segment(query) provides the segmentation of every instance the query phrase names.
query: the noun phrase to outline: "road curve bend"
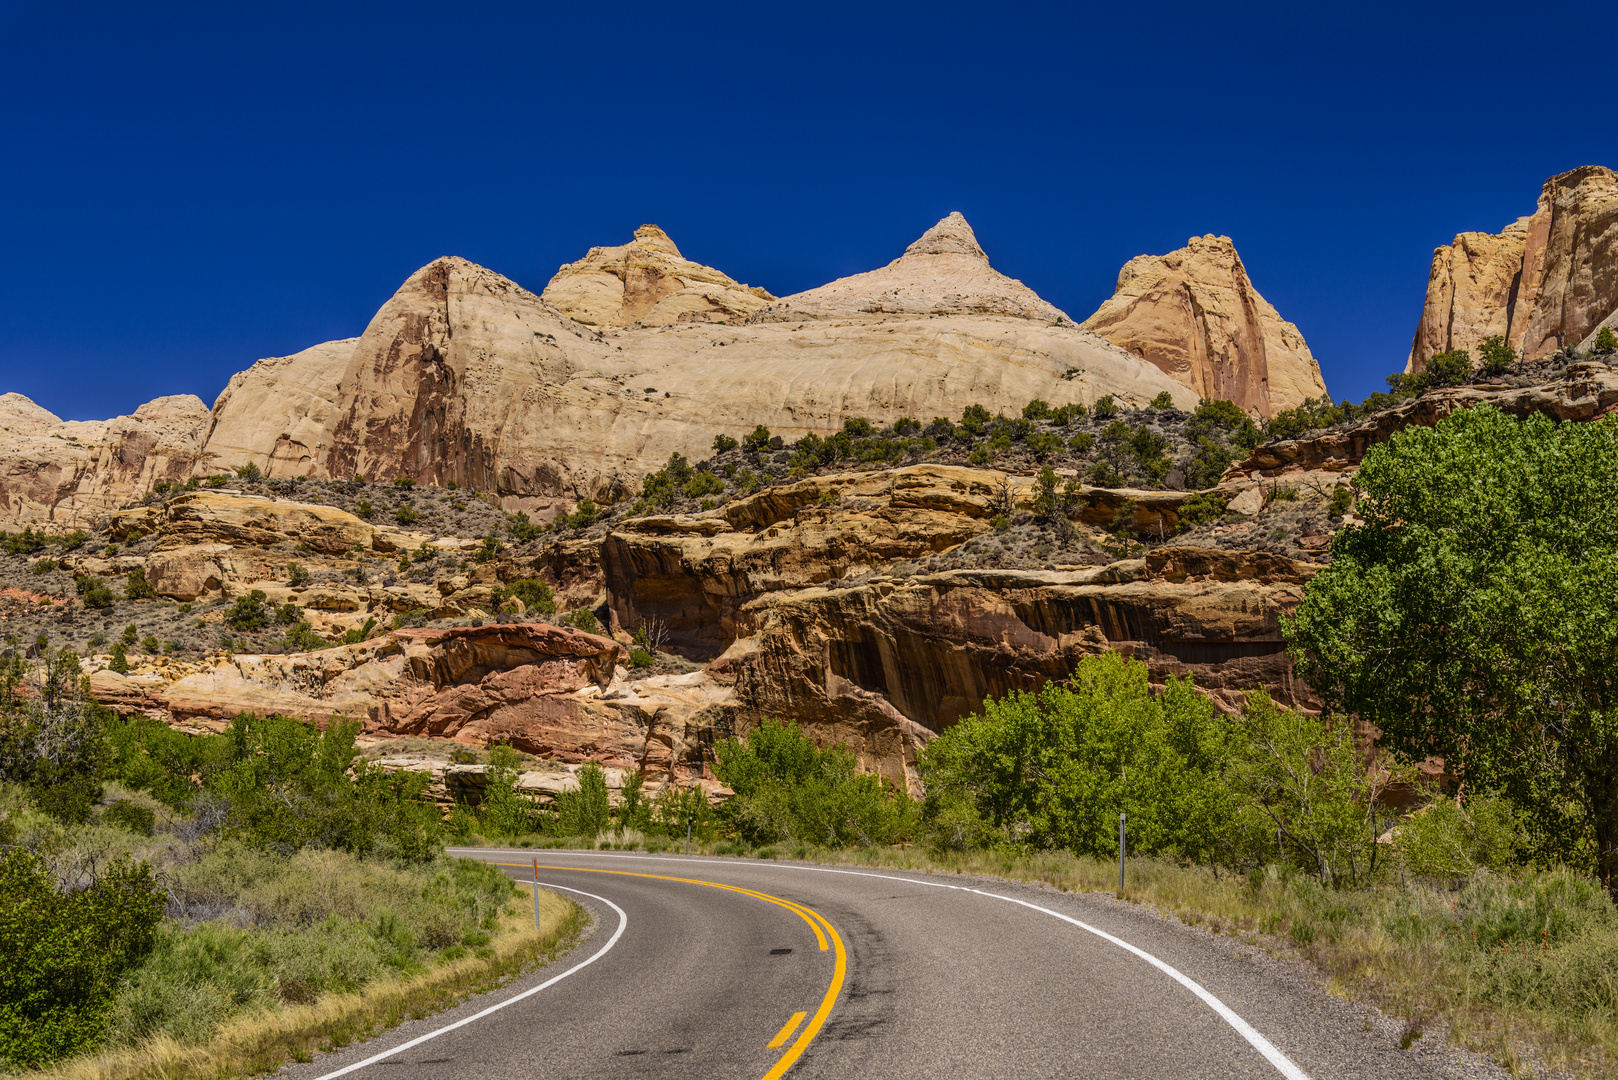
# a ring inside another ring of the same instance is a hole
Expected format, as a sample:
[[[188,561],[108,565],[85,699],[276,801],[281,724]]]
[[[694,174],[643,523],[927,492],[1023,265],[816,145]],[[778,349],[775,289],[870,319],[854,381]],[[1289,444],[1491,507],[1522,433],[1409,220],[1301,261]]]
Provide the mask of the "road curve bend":
[[[962,1077],[1252,1078],[1298,1080],[1452,1076],[1448,1056],[1402,1052],[1385,1029],[1367,1030],[1363,1011],[1328,996],[1309,978],[1232,939],[1201,933],[1098,894],[1076,894],[996,880],[763,861],[600,852],[453,849],[450,853],[483,859],[528,882],[537,853],[540,885],[561,890],[591,910],[597,930],[571,954],[537,973],[434,1017],[282,1071],[287,1080],[384,1077],[388,1080],[531,1078],[701,1077],[746,1080]]]

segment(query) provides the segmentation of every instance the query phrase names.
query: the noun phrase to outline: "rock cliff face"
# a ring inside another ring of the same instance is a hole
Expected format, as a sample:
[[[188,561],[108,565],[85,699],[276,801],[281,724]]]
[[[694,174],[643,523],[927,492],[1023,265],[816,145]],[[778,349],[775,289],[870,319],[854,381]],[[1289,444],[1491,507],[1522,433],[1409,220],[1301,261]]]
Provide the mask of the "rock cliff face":
[[[1510,225],[1499,234],[1462,233],[1448,247],[1435,250],[1422,317],[1418,324],[1407,371],[1421,371],[1434,354],[1459,348],[1475,353],[1484,338],[1499,334],[1528,361],[1585,343],[1601,323],[1618,312],[1618,174],[1601,166],[1585,166],[1546,180],[1535,213]]]
[[[185,479],[197,463],[210,417],[201,399],[188,395],[158,398],[141,406],[134,414],[105,421],[62,421],[19,394],[0,397],[0,521],[11,527],[39,524],[61,531],[91,527],[157,481]]]
[[[742,433],[761,423],[787,439],[834,430],[856,415],[881,423],[904,417],[957,416],[970,403],[1014,412],[1031,399],[1089,402],[1106,393],[1142,402],[1167,389],[1183,406],[1195,403],[1191,391],[1097,337],[1084,333],[1023,285],[992,270],[965,221],[952,214],[888,267],[769,305],[767,295],[684,259],[660,229],[644,226],[631,246],[598,250],[559,272],[542,298],[466,260],[442,258],[413,275],[353,342],[333,342],[284,359],[263,362],[234,379],[217,403],[204,457],[213,466],[256,463],[269,475],[411,477],[501,493],[513,506],[536,512],[632,484],[676,452],[700,458],[718,432]]]
[[[1297,327],[1284,319],[1254,288],[1231,240],[1225,236],[1191,237],[1186,247],[1162,256],[1143,255],[1127,262],[1120,273],[1116,293],[1081,326],[1151,363],[1206,398],[1231,400],[1246,410],[1264,417],[1327,393],[1320,369]]]
[[[250,463],[258,465],[265,476],[274,478],[309,475],[326,450],[340,385],[358,338],[322,343],[291,356],[265,359],[232,377],[213,405],[199,474],[227,473]]]
[[[1430,391],[1402,401],[1362,421],[1292,439],[1261,444],[1247,460],[1234,464],[1226,477],[1232,479],[1260,472],[1269,475],[1305,470],[1347,471],[1356,468],[1370,448],[1409,426],[1432,426],[1455,410],[1486,403],[1518,417],[1539,413],[1557,421],[1586,422],[1618,411],[1618,370],[1608,363],[1586,362],[1571,365],[1563,374],[1543,384],[1520,387],[1472,385]]]
[[[592,248],[583,260],[563,266],[546,287],[541,297],[578,323],[601,328],[616,328],[636,324],[651,326],[691,322],[734,322],[760,309],[775,298],[764,289],[739,284],[723,273],[684,258],[672,240],[656,225],[646,224],[636,230],[634,242],[622,246]]]

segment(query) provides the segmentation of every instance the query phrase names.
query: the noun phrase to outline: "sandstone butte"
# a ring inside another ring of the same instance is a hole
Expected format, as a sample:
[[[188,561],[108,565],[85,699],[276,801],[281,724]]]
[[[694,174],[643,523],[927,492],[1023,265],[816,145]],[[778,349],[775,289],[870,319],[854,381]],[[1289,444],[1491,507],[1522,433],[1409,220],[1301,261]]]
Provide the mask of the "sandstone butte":
[[[1417,326],[1406,371],[1421,371],[1434,354],[1464,348],[1476,358],[1479,344],[1487,337],[1499,335],[1526,360],[1537,360],[1565,348],[1588,349],[1601,326],[1618,324],[1618,174],[1602,166],[1583,166],[1545,181],[1534,214],[1520,218],[1497,234],[1465,232],[1434,252],[1423,310]]]
[[[1231,400],[1248,412],[1265,417],[1327,394],[1321,371],[1297,327],[1284,319],[1255,289],[1230,237],[1208,235],[1190,238],[1186,247],[1162,256],[1141,255],[1127,262],[1120,272],[1115,294],[1081,325],[1155,366],[1196,391],[1199,397]]]
[[[955,417],[973,403],[1012,413],[1030,400],[1090,403],[1106,393],[1140,404],[1166,392],[1181,407],[1193,406],[1202,389],[1084,328],[1021,283],[994,270],[964,217],[951,213],[885,267],[780,299],[685,258],[661,229],[643,225],[629,245],[597,249],[561,268],[540,296],[464,258],[439,258],[409,277],[357,338],[321,343],[291,356],[265,359],[233,377],[210,410],[194,397],[162,398],[113,421],[65,424],[17,394],[0,400],[0,521],[9,527],[39,523],[58,529],[90,526],[158,481],[225,472],[252,463],[269,476],[412,478],[486,490],[539,517],[631,486],[677,451],[697,460],[720,432],[740,435],[761,423],[786,440],[837,429],[846,418]],[[1280,386],[1274,354],[1225,350],[1220,371],[1264,363],[1266,372],[1221,376],[1259,412],[1252,388]],[[1209,339],[1182,345],[1182,355],[1207,354]]]

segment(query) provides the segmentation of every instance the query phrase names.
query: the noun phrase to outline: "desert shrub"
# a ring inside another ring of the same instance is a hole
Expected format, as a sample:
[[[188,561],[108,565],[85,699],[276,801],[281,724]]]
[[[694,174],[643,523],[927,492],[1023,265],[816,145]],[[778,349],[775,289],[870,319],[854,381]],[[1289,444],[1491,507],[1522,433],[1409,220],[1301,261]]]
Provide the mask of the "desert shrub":
[[[395,487],[407,489],[412,489],[416,484],[415,478],[408,476],[398,476],[392,482]]]
[[[1596,353],[1609,354],[1618,351],[1618,336],[1611,326],[1603,326],[1597,335],[1593,343],[1593,349]]]
[[[1463,802],[1439,796],[1420,810],[1401,819],[1395,843],[1401,861],[1412,873],[1452,878],[1469,877],[1478,869],[1503,870],[1517,862],[1516,838],[1521,830],[1520,811],[1508,801],[1494,796],[1476,796]]]
[[[628,663],[631,668],[640,669],[650,668],[655,665],[655,659],[651,652],[641,647],[633,647],[629,653]]]
[[[1051,408],[1049,404],[1041,399],[1032,400],[1023,407],[1021,414],[1025,420],[1036,421],[1047,419],[1051,413]]]
[[[608,793],[604,772],[598,763],[590,761],[578,772],[579,788],[562,792],[556,797],[557,829],[560,835],[592,837],[607,829],[610,823]]]
[[[1328,515],[1334,518],[1339,518],[1346,514],[1352,506],[1352,493],[1347,485],[1338,485],[1334,489],[1327,506]]]
[[[375,629],[377,625],[377,619],[369,616],[362,626],[344,631],[342,644],[349,645],[357,644],[366,640]]]
[[[286,570],[288,584],[293,587],[299,587],[307,585],[311,579],[310,571],[304,565],[294,562],[288,564]]]
[[[34,555],[45,549],[48,537],[42,532],[37,532],[29,525],[22,532],[15,534],[0,534],[0,550],[11,556],[27,556]]]
[[[259,480],[262,476],[262,471],[256,463],[250,462],[237,468],[234,472],[238,478],[253,481]]]
[[[60,568],[60,564],[56,560],[48,558],[44,558],[35,562],[30,568],[32,573],[36,575],[42,575],[53,572]]]
[[[759,424],[754,430],[743,437],[742,444],[744,451],[750,452],[761,452],[769,447],[771,440],[771,434],[768,428]]]
[[[150,953],[164,910],[164,894],[147,865],[116,860],[86,888],[71,892],[60,892],[44,860],[22,848],[10,848],[0,858],[0,965],[6,973],[0,984],[0,1060],[13,1069],[39,1068],[97,1044],[107,1030],[120,978]]]
[[[214,475],[206,478],[205,483],[210,488],[216,489],[225,487],[229,480],[227,476],[223,475]]]
[[[538,831],[540,818],[536,803],[518,788],[521,761],[515,750],[505,743],[497,743],[490,748],[485,768],[483,798],[477,813],[482,832],[488,836],[517,836]]]
[[[1517,354],[1499,334],[1485,339],[1479,347],[1481,361],[1480,370],[1483,375],[1498,376],[1508,371],[1517,359]]]
[[[1173,397],[1169,391],[1162,391],[1151,401],[1150,406],[1152,409],[1161,410],[1170,409],[1174,407]]]
[[[1037,694],[1014,692],[957,723],[925,748],[921,766],[927,789],[925,813],[935,843],[942,847],[999,846],[1026,849],[1065,849],[1081,855],[1117,855],[1118,812],[1127,812],[1131,848],[1143,854],[1171,854],[1190,859],[1208,859],[1228,834],[1237,801],[1222,777],[1228,726],[1188,680],[1170,678],[1161,695],[1150,694],[1145,665],[1110,653],[1081,660],[1068,687],[1053,684]]]
[[[238,597],[224,615],[224,620],[229,627],[239,632],[250,632],[264,629],[270,624],[272,616],[271,609],[266,605],[267,595],[261,590],[255,589]]]
[[[120,641],[114,643],[111,647],[109,655],[109,668],[117,674],[127,674],[129,670],[127,655],[127,647]]]
[[[1186,488],[1193,490],[1212,488],[1218,484],[1234,460],[1234,455],[1223,439],[1204,435],[1198,442],[1196,450],[1183,462]]]
[[[397,523],[404,525],[414,524],[420,517],[414,507],[406,502],[397,506],[394,513]]]
[[[228,829],[249,844],[286,853],[313,844],[361,853],[382,851],[407,859],[430,859],[439,851],[440,827],[438,811],[425,796],[430,776],[403,771],[389,773],[360,759],[353,747],[359,724],[336,720],[324,731],[285,717],[242,714],[234,719],[229,733],[230,760],[206,780],[207,789],[229,801]]]
[[[917,808],[905,792],[875,775],[859,772],[854,754],[842,744],[822,751],[800,732],[797,725],[766,720],[743,740],[725,739],[715,745],[715,774],[737,793],[719,811],[720,819],[741,838],[754,845],[791,839],[823,846],[884,846],[911,836],[918,820]]]
[[[367,499],[362,498],[357,503],[354,510],[354,514],[362,520],[370,520],[374,512],[374,508],[371,502]]]
[[[159,653],[161,646],[159,639],[154,635],[147,635],[141,642],[142,649],[149,655],[155,655]]]
[[[1179,508],[1178,515],[1182,530],[1217,520],[1225,513],[1225,501],[1213,493],[1199,493],[1186,500]]]
[[[556,610],[555,593],[551,586],[536,579],[519,579],[506,586],[500,596],[521,600],[526,613],[552,615]],[[498,598],[495,602],[499,606],[504,600]]]
[[[75,584],[82,603],[88,608],[104,610],[113,606],[116,598],[109,587],[100,579],[85,575],[75,578]]]
[[[1460,385],[1467,381],[1472,371],[1472,361],[1469,352],[1463,348],[1437,354],[1430,358],[1423,373],[1426,377],[1428,387],[1436,388]]]
[[[153,599],[157,595],[155,589],[149,582],[143,567],[137,567],[129,571],[126,580],[126,597],[132,600]]]
[[[593,612],[587,608],[580,608],[562,618],[563,622],[585,632],[593,634],[603,634],[603,627]]]
[[[138,627],[134,624],[128,624],[121,633],[121,642],[127,647],[131,647],[135,645],[139,636],[139,632]]]
[[[715,453],[720,454],[726,453],[737,448],[738,442],[736,439],[728,435],[722,433],[716,435],[712,443],[712,448]]]
[[[72,551],[81,547],[89,540],[89,535],[84,529],[75,529],[68,533],[58,536],[55,542],[62,551]]]
[[[1039,432],[1028,437],[1026,441],[1027,448],[1038,459],[1043,460],[1054,454],[1058,453],[1063,449],[1064,443],[1060,436],[1049,432]]]
[[[113,802],[102,811],[100,818],[103,823],[112,825],[143,836],[151,836],[155,828],[156,820],[155,812],[151,808],[143,806],[126,799],[121,799]]]
[[[393,623],[395,629],[426,626],[431,619],[432,612],[429,608],[411,608],[396,614]]]
[[[1096,419],[1110,419],[1116,416],[1119,410],[1115,399],[1113,395],[1108,394],[1098,399],[1094,404],[1091,411]]]
[[[302,610],[294,604],[290,602],[278,606],[275,610],[275,621],[280,624],[293,624],[303,620]]]
[[[725,486],[723,481],[712,473],[698,470],[683,484],[683,491],[687,498],[699,498],[706,495],[716,494],[722,492]]]
[[[0,659],[0,781],[26,785],[40,810],[67,823],[86,822],[102,793],[101,779],[108,755],[104,734],[108,712],[88,698],[88,680],[82,677],[76,652],[63,648],[31,670],[21,657]]]
[[[147,960],[128,976],[111,1015],[108,1043],[123,1046],[160,1035],[188,1042],[205,1042],[225,1019],[277,1002],[308,1003],[325,993],[354,991],[375,980],[414,973],[435,957],[451,959],[487,942],[514,887],[495,867],[460,859],[411,864],[381,859],[360,859],[344,851],[309,849],[286,858],[226,840],[200,859],[175,869],[171,883],[175,905],[188,913],[209,916],[219,912],[236,912],[251,925],[243,928],[211,921],[188,927],[173,922],[161,928]]]
[[[521,543],[528,542],[538,538],[544,531],[544,525],[533,523],[526,512],[519,511],[507,516],[505,524],[506,533],[516,542]]]
[[[1078,454],[1088,454],[1094,447],[1094,438],[1092,434],[1087,432],[1079,432],[1069,439],[1067,445],[1074,452]]]
[[[311,624],[300,619],[288,628],[283,637],[283,642],[286,647],[296,652],[310,652],[330,647],[332,643],[313,630]]]

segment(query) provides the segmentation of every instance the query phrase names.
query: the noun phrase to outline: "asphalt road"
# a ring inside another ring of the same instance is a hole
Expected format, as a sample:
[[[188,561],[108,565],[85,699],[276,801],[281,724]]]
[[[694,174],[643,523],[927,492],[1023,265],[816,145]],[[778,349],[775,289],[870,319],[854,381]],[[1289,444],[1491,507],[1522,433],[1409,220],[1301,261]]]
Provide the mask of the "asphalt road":
[[[549,967],[449,1011],[282,1072],[290,1080],[343,1075],[391,1080],[664,1077],[743,1078],[1099,1077],[1114,1078],[1389,1078],[1478,1075],[1444,1051],[1402,1052],[1388,1023],[1367,1024],[1365,1011],[1330,997],[1305,973],[1234,940],[1196,931],[1113,899],[989,880],[727,859],[543,851],[539,880],[586,906],[597,922],[589,939]],[[533,851],[452,851],[505,864],[515,878],[531,880]]]

